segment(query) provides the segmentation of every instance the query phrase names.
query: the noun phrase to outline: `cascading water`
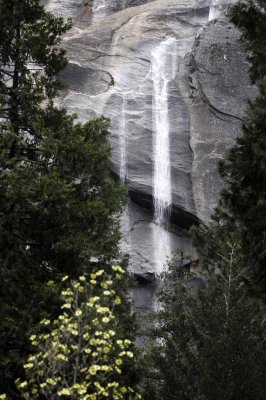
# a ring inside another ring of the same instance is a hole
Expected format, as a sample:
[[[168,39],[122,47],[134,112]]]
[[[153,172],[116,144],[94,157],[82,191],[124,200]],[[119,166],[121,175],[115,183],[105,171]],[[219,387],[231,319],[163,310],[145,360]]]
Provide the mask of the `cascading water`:
[[[127,171],[126,148],[127,128],[127,119],[126,114],[127,104],[127,100],[125,96],[125,94],[123,94],[122,99],[122,109],[121,122],[120,143],[120,169],[119,173],[120,177],[120,180],[125,183],[126,179]]]
[[[226,13],[228,8],[230,4],[234,2],[234,0],[211,0],[209,11],[209,21],[211,21],[219,17],[222,13]]]
[[[157,46],[152,52],[152,68],[153,90],[154,88],[153,99],[154,127],[154,175],[153,180],[155,215],[155,222],[160,225],[162,225],[166,222],[168,213],[171,205],[171,177],[170,168],[169,145],[169,131],[168,108],[168,91],[169,73],[168,56],[169,48],[172,44],[174,40],[170,39]]]
[[[123,93],[122,96],[121,122],[119,136],[120,143],[119,144],[120,162],[119,175],[121,183],[126,183],[127,171],[127,101],[126,94]],[[126,205],[120,219],[120,225],[123,232],[127,232],[127,236],[124,235],[123,240],[123,247],[120,243],[123,253],[131,254],[131,247],[130,226],[129,207],[130,206]]]
[[[176,43],[174,38],[168,38],[153,49],[151,53],[151,74],[153,82],[153,112],[154,134],[153,148],[154,164],[153,187],[154,209],[154,220],[155,224],[154,235],[154,261],[156,273],[160,274],[167,259],[171,254],[171,245],[169,235],[166,229],[172,202],[170,148],[170,128],[168,98],[169,82],[174,79],[175,73],[175,53]]]
[[[220,12],[219,8],[218,7],[217,0],[211,0],[211,2],[209,10],[209,21],[211,21],[215,19],[219,16]]]

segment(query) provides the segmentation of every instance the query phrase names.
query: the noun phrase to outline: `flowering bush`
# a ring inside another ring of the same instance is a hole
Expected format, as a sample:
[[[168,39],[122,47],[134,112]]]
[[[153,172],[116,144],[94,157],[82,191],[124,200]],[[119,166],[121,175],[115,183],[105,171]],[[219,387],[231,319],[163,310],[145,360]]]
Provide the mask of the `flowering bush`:
[[[129,399],[141,398],[132,388],[123,383],[123,370],[128,362],[132,360],[134,356],[132,351],[133,345],[131,341],[119,335],[114,314],[114,308],[120,305],[121,300],[113,288],[114,284],[111,275],[107,276],[103,269],[86,276],[81,276],[78,281],[70,281],[68,285],[61,293],[63,303],[61,307],[62,311],[58,318],[53,322],[47,319],[41,320],[41,333],[30,337],[32,346],[36,348],[36,353],[30,356],[24,366],[27,379],[23,381],[17,380],[17,386],[22,393],[23,398],[32,400],[43,399],[62,399],[67,398],[87,400],[97,400],[106,399],[110,400]],[[124,271],[120,266],[112,266],[116,279],[121,279]],[[68,277],[64,276],[63,281],[68,281]],[[48,285],[54,285],[51,280]],[[0,398],[5,399],[3,394]]]

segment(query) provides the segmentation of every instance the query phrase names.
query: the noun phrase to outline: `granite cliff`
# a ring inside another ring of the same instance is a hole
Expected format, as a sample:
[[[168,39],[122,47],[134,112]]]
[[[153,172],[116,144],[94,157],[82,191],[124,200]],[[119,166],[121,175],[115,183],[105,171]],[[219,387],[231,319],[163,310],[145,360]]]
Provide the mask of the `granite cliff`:
[[[230,2],[221,0],[124,0],[119,1],[103,0],[91,1],[83,19],[83,2],[79,0],[51,0],[45,2],[47,8],[58,15],[74,18],[74,27],[64,39],[63,45],[67,51],[70,63],[62,75],[69,88],[59,101],[71,111],[78,114],[80,121],[102,114],[110,118],[112,125],[111,143],[112,151],[112,169],[128,185],[131,201],[121,219],[123,234],[122,249],[131,255],[131,268],[134,273],[142,275],[152,274],[160,271],[165,260],[176,247],[182,247],[186,254],[195,255],[193,250],[181,228],[187,228],[193,223],[202,222],[207,224],[218,197],[221,186],[217,171],[217,164],[240,131],[247,98],[254,92],[248,80],[248,65],[239,40],[239,34],[226,18],[226,12]],[[159,222],[154,216],[158,201],[163,209],[164,221]],[[167,190],[171,207],[166,206],[165,194]],[[163,183],[169,180],[170,190],[166,189]],[[158,137],[160,130],[164,131],[164,139]],[[161,174],[167,163],[166,177]],[[158,151],[157,140],[162,140],[160,146]]]

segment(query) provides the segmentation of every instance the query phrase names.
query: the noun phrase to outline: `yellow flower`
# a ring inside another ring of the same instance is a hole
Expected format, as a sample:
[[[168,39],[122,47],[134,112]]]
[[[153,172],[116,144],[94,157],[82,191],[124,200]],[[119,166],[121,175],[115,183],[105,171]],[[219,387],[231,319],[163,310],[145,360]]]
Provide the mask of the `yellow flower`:
[[[80,387],[78,390],[78,394],[80,394],[81,395],[86,393],[87,391],[86,387],[82,387],[84,388]]]
[[[101,368],[102,371],[109,371],[110,370],[111,372],[112,368],[110,366],[106,365],[102,365]]]
[[[23,382],[21,382],[18,386],[19,388],[23,388],[27,386],[29,384],[25,381]]]
[[[69,277],[67,274],[66,277],[65,275],[62,279],[62,282],[66,281]]]
[[[108,384],[107,387],[113,387],[117,388],[119,386],[118,382],[112,382]]]
[[[122,364],[122,359],[116,359],[115,362],[116,365],[118,366]]]
[[[61,354],[59,354],[56,356],[56,360],[61,361],[59,360],[64,361],[68,361],[68,359],[65,355]]]
[[[51,385],[55,385],[56,383],[56,381],[50,378],[49,377],[46,381],[47,383]]]
[[[110,352],[110,348],[108,347],[104,347],[103,350],[104,353],[106,354]]]
[[[70,396],[71,394],[71,393],[70,389],[65,388],[61,390],[58,392],[59,397],[60,396],[64,395],[66,396]]]
[[[32,363],[27,363],[29,364],[25,364],[24,367],[25,369],[29,369],[33,368],[34,364]]]
[[[92,365],[89,369],[89,372],[91,375],[95,375],[97,373],[98,369],[96,365]]]
[[[45,319],[41,321],[40,324],[45,325],[49,325],[51,321],[47,319]]]
[[[86,279],[84,276],[81,276],[80,275],[79,280],[83,282],[87,280]]]
[[[83,333],[83,338],[86,339],[87,339],[91,336],[90,335],[87,331],[84,335]]]
[[[102,318],[102,322],[104,323],[108,323],[110,320],[111,319],[107,317],[103,317],[105,318]]]
[[[47,385],[47,383],[41,383],[40,386],[42,388],[46,387]]]
[[[114,301],[116,305],[120,305],[121,304],[121,300],[120,297],[117,296],[115,299],[115,301]]]
[[[70,303],[66,303],[62,305],[61,308],[62,309],[67,308],[65,309],[70,309],[71,308],[71,304]]]
[[[79,309],[75,312],[75,316],[81,316],[82,315],[82,311]]]
[[[0,395],[0,400],[7,400],[7,396],[5,394],[1,394],[3,395]]]
[[[121,273],[124,273],[125,272],[123,268],[117,265],[116,266],[112,266],[113,271]]]

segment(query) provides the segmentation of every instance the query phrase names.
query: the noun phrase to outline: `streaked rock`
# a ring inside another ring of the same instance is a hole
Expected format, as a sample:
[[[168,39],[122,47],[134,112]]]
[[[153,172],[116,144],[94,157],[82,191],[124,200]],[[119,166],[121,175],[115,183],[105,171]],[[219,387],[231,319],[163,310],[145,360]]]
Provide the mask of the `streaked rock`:
[[[65,36],[63,45],[67,51],[70,62],[62,77],[69,87],[60,102],[71,111],[77,113],[81,121],[103,114],[111,119],[112,125],[111,145],[112,149],[112,167],[117,176],[124,170],[132,202],[128,209],[127,223],[123,224],[124,236],[122,247],[131,254],[131,266],[137,274],[154,273],[154,253],[156,244],[152,240],[152,232],[155,228],[152,218],[153,172],[153,87],[151,73],[151,52],[155,45],[172,36],[176,41],[175,58],[176,56],[175,77],[169,84],[169,106],[172,194],[172,222],[184,228],[200,221],[208,223],[222,185],[217,172],[217,164],[240,131],[247,98],[255,92],[248,80],[248,66],[239,39],[239,33],[226,21],[227,0],[159,0],[152,1],[138,0],[111,1],[95,0],[92,4],[92,16],[86,23],[80,21],[79,16],[82,10],[82,0],[49,0],[45,5],[54,13],[75,19],[75,27]],[[194,255],[193,250],[178,229],[170,227],[171,248],[180,247]],[[126,167],[121,169],[121,162],[126,163]]]

